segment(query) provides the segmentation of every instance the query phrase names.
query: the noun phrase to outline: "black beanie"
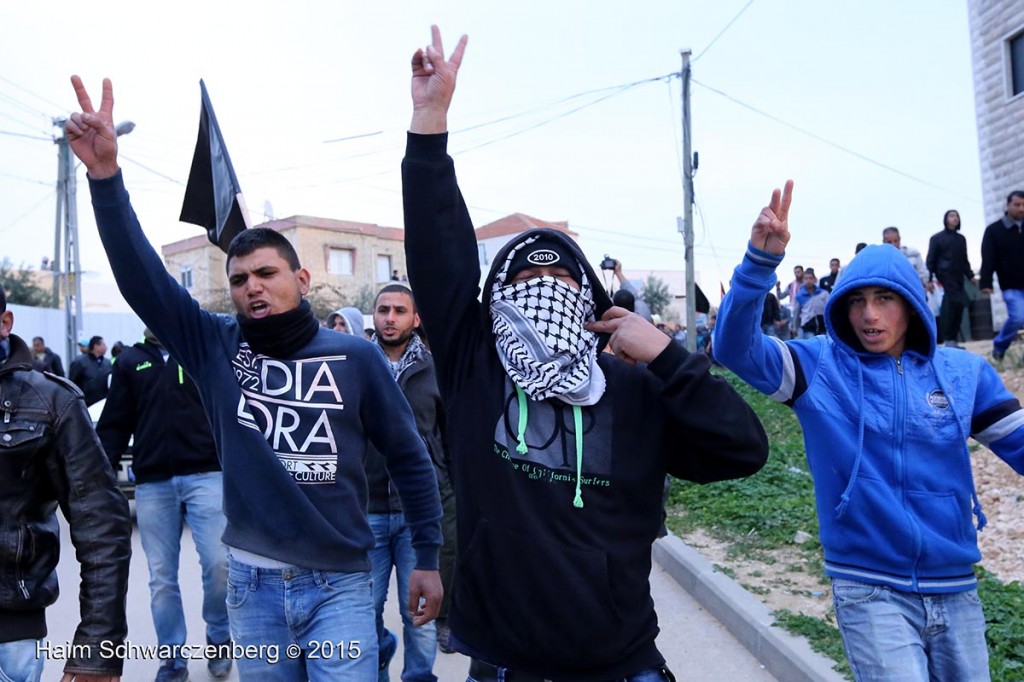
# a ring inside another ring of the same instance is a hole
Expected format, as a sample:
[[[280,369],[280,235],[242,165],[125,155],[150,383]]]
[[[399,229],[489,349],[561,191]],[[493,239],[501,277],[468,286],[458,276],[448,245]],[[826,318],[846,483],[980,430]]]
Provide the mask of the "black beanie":
[[[577,257],[569,245],[560,240],[543,236],[516,250],[505,277],[505,283],[511,282],[520,271],[536,267],[564,267],[578,284],[582,284],[582,271]]]

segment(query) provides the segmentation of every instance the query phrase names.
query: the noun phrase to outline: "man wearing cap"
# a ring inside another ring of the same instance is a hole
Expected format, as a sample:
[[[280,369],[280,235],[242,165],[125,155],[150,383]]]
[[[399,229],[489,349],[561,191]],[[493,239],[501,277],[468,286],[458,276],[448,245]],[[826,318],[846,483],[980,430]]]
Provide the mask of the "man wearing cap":
[[[495,258],[478,302],[480,274],[474,231],[447,152],[447,112],[466,41],[464,37],[446,62],[438,28],[433,26],[433,44],[416,52],[412,61],[413,114],[403,172],[407,264],[420,315],[436,363],[439,388],[447,410],[449,454],[458,508],[458,562],[449,621],[453,648],[471,657],[470,678],[479,682],[499,680],[650,681],[673,679],[654,641],[659,629],[650,594],[651,546],[661,525],[663,480],[666,472],[701,483],[754,474],[767,460],[767,439],[755,415],[728,383],[711,375],[705,355],[689,353],[639,316],[612,306],[594,271],[573,241],[554,229],[535,229],[514,237]],[[445,264],[445,276],[437,276],[437,263]],[[607,343],[617,357],[599,351]]]
[[[131,549],[129,509],[105,457],[78,389],[70,382],[51,373],[34,372],[28,344],[12,332],[14,317],[0,286],[0,464],[0,610],[0,680],[38,682],[49,651],[65,649],[63,682],[117,682],[123,669],[123,656],[116,655],[127,634],[125,606]],[[61,550],[57,505],[67,521],[81,576],[79,599],[80,621],[68,646],[46,641],[47,629],[45,610],[58,598],[57,566]]]
[[[148,327],[143,341],[123,350],[113,368],[109,394],[96,430],[115,471],[134,434],[132,466],[136,482],[135,493],[138,527],[150,574],[151,610],[158,643],[167,652],[186,643],[186,623],[178,580],[179,553],[184,522],[188,524],[202,566],[203,618],[206,623],[206,643],[216,645],[229,644],[230,636],[226,604],[227,551],[220,539],[227,523],[223,512],[222,474],[212,433],[196,386]],[[187,662],[181,655],[165,657],[156,677],[157,682],[181,682],[188,679]],[[228,676],[232,663],[223,648],[213,648],[207,668],[216,679]]]

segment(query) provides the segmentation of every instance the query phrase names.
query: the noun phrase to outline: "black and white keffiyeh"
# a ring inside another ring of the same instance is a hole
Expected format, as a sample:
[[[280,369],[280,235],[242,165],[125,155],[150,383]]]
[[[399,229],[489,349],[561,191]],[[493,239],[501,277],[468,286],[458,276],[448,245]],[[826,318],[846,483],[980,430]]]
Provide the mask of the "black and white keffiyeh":
[[[601,398],[605,388],[604,375],[597,363],[597,336],[583,327],[585,321],[594,319],[595,306],[589,281],[582,274],[579,291],[554,277],[544,276],[513,284],[504,285],[505,273],[515,253],[513,249],[502,271],[497,274],[491,293],[492,327],[500,360],[513,382],[535,401],[555,397],[574,405],[593,405]]]

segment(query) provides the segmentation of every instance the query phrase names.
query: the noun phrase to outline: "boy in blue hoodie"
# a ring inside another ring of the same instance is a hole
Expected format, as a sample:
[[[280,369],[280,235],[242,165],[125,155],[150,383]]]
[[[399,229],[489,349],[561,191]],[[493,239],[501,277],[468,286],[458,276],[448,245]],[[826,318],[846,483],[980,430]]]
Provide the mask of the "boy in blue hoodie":
[[[776,190],[752,228],[746,256],[734,272],[731,290],[722,303],[714,341],[717,359],[763,393],[794,408],[803,428],[808,461],[814,481],[826,572],[831,577],[837,618],[850,664],[857,680],[989,680],[984,620],[972,565],[980,560],[972,510],[979,530],[986,523],[976,497],[967,442],[968,435],[991,449],[1018,472],[1024,472],[1024,412],[984,358],[955,349],[937,348],[935,326],[916,272],[900,252],[882,245],[867,247],[847,267],[824,308],[827,335],[787,343],[761,334],[759,323],[764,296],[775,285],[775,273],[789,241],[788,220],[793,181]]]

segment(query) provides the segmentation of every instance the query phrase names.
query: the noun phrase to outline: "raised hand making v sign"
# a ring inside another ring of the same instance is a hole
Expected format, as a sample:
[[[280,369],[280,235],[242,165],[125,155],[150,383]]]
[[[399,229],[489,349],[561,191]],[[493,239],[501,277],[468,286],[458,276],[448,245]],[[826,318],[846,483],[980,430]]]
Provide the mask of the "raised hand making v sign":
[[[457,73],[461,63],[468,39],[466,35],[462,36],[449,59],[445,60],[443,47],[439,28],[435,25],[431,26],[432,44],[417,50],[412,59],[412,72],[411,91],[413,103],[413,116],[409,131],[418,134],[432,134],[447,132],[447,112],[455,89]]]
[[[112,177],[118,173],[116,132],[113,123],[112,113],[114,101],[111,80],[104,78],[100,108],[96,111],[80,77],[74,74],[71,79],[82,113],[72,113],[65,126],[71,148],[86,167],[90,177],[95,180]]]
[[[783,190],[776,188],[773,192],[769,205],[764,207],[752,227],[750,241],[753,245],[773,255],[782,255],[790,239],[790,234],[788,228],[788,214],[792,200],[793,180],[787,180]]]

